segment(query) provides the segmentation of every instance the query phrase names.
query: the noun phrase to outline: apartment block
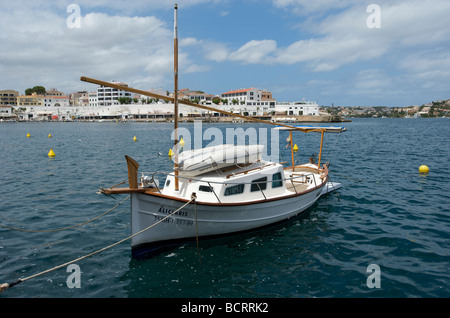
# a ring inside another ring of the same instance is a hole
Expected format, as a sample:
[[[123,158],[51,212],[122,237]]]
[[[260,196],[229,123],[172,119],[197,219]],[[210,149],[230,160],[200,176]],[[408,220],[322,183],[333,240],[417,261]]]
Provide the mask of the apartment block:
[[[97,100],[98,106],[105,106],[118,105],[119,103],[118,99],[122,97],[131,98],[133,98],[132,97],[131,93],[114,88],[113,88],[101,86],[97,89]],[[126,87],[128,87],[128,84],[123,83],[114,81],[109,82],[111,83]]]
[[[17,97],[17,106],[21,107],[34,106],[44,106],[44,96],[35,94],[34,92],[32,95],[21,95]]]
[[[0,90],[0,106],[17,106],[17,98],[19,94],[17,91],[11,90]]]

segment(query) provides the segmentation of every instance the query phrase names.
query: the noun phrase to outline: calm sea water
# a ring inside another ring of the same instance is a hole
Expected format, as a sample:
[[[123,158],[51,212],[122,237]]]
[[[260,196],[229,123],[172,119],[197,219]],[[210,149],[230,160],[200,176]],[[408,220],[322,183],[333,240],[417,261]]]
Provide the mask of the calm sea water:
[[[356,119],[344,125],[349,131],[338,135],[327,135],[324,146],[324,159],[331,162],[332,180],[343,184],[339,192],[321,198],[313,207],[296,219],[275,227],[234,237],[199,242],[199,251],[195,244],[187,244],[148,260],[138,261],[131,258],[129,241],[76,263],[81,269],[81,288],[69,288],[66,281],[70,274],[65,267],[21,283],[0,294],[0,298],[54,298],[58,297],[83,298],[261,297],[297,298],[316,297],[450,297],[450,164],[450,119]],[[32,230],[49,230],[67,227],[87,221],[105,212],[127,196],[122,194],[115,199],[95,193],[100,186],[107,187],[128,179],[124,155],[129,155],[139,162],[141,171],[170,170],[172,162],[166,157],[171,144],[172,124],[138,123],[0,123],[1,162],[0,183],[0,225]],[[129,200],[110,213],[81,227],[57,232],[26,232],[0,228],[0,283],[16,281],[93,252],[130,235]],[[302,161],[318,151],[319,135],[298,133],[294,138],[300,149],[296,156]],[[374,282],[366,268],[371,264],[378,264],[380,288],[369,288],[366,281]],[[289,149],[285,148],[286,132],[280,132],[281,161],[289,160]],[[238,124],[223,125],[203,124],[204,128],[266,127],[262,125]],[[425,175],[417,173],[421,164],[429,165],[430,172]],[[57,155],[54,159],[47,158],[51,147]]]

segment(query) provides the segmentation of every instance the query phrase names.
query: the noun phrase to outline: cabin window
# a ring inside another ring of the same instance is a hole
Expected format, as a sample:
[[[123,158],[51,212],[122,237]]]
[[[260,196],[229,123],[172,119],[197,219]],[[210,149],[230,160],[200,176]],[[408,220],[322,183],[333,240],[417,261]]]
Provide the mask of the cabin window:
[[[166,182],[165,186],[168,187],[170,184],[170,180],[169,178]]]
[[[264,178],[257,179],[252,181],[251,188],[251,192],[263,190],[265,190],[267,186],[266,180],[267,182],[267,177],[262,177]],[[258,186],[259,184],[259,188]]]
[[[244,189],[244,184],[239,184],[234,186],[228,187],[225,190],[225,191],[224,195],[226,196],[238,194],[243,193]]]
[[[278,173],[273,174],[272,179],[272,188],[274,188],[281,187],[283,184],[282,177],[280,172],[276,172]]]
[[[204,185],[200,185],[199,187],[199,191],[206,192],[213,192],[213,188],[209,186]]]

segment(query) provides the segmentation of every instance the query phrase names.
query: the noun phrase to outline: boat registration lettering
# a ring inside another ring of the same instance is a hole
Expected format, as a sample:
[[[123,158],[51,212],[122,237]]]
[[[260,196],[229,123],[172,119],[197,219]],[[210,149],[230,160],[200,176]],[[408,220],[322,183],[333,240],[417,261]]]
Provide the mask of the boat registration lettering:
[[[158,213],[168,214],[172,214],[175,210],[167,208],[166,208],[163,206],[161,206],[158,211]],[[187,211],[186,211],[181,210],[176,213],[175,214],[175,215],[186,216],[188,215]]]
[[[164,223],[172,224],[189,226],[193,226],[194,222],[191,220],[181,219],[169,217],[165,217],[157,215],[154,216],[156,222],[157,221],[161,221]]]

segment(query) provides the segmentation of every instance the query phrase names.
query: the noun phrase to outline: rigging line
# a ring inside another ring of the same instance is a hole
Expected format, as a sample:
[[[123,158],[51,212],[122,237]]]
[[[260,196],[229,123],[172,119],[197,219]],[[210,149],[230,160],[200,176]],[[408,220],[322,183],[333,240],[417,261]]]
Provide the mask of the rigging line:
[[[23,229],[1,225],[0,226],[0,227],[13,230],[27,232],[41,232],[39,233],[48,232],[53,232],[65,230],[70,229],[84,225],[93,221],[103,216],[112,211],[122,204],[124,202],[131,196],[129,194],[128,196],[112,208],[98,216],[92,219],[79,224],[63,228],[56,229],[42,230],[35,230]]]
[[[195,192],[191,195],[191,200],[186,203],[182,206],[165,217],[142,230],[134,234],[105,247],[86,255],[85,255],[73,260],[38,273],[25,278],[21,278],[14,282],[10,283],[6,283],[0,284],[0,292],[1,292],[20,283],[42,275],[61,268],[69,265],[94,255],[102,252],[106,250],[122,243],[148,230],[158,224],[164,221],[185,207],[192,202],[196,200]]]

